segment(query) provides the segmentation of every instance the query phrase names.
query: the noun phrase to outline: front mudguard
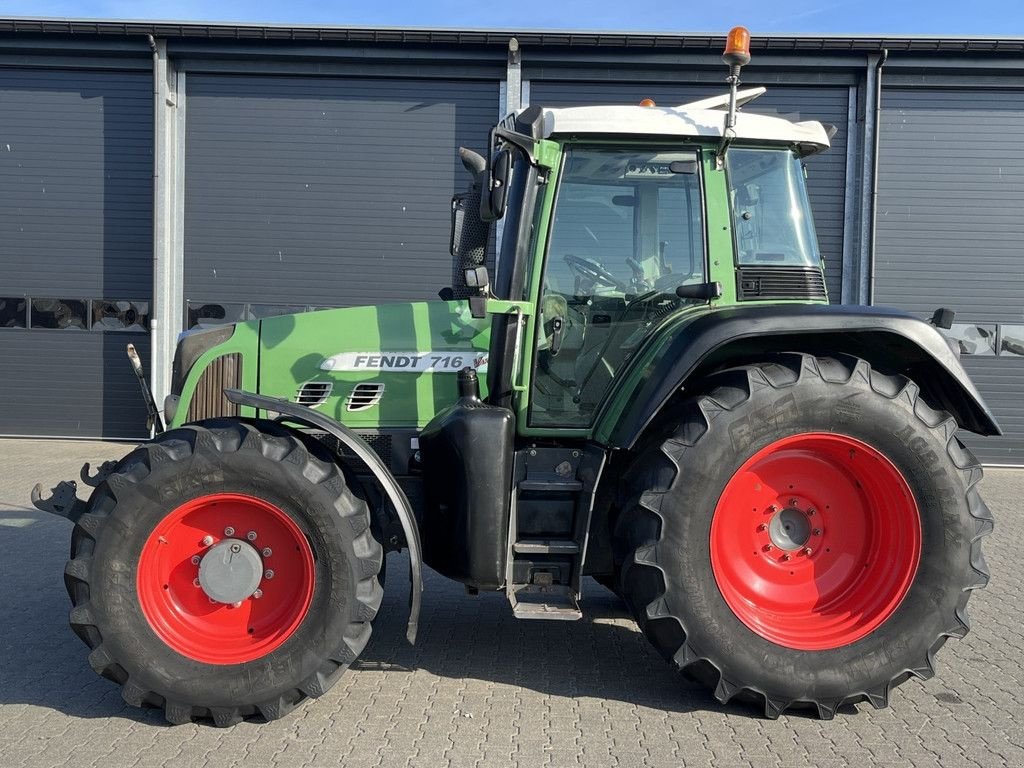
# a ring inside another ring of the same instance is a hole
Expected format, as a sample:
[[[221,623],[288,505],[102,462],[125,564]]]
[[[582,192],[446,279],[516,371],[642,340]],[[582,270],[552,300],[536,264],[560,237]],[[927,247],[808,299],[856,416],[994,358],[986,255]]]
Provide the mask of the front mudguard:
[[[354,431],[331,418],[308,407],[280,399],[227,388],[224,392],[226,398],[234,404],[247,406],[277,414],[278,420],[303,425],[328,432],[354,453],[371,470],[398,515],[409,551],[411,591],[410,598],[410,612],[407,628],[407,637],[410,643],[415,643],[423,591],[422,570],[422,549],[418,527],[411,504],[394,476],[375,451]]]

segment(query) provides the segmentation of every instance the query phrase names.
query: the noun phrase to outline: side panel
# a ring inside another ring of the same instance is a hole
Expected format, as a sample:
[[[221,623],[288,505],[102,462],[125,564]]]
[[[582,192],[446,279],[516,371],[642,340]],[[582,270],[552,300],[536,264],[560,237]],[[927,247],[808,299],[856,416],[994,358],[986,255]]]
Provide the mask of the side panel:
[[[352,428],[421,427],[457,398],[456,372],[467,365],[486,372],[490,319],[473,319],[467,301],[437,301],[328,310],[263,319],[261,326],[259,393],[297,402],[301,385],[309,382],[329,386],[329,395],[315,409]],[[366,399],[351,397],[359,384]],[[376,387],[384,387],[375,403],[365,406],[377,392]]]

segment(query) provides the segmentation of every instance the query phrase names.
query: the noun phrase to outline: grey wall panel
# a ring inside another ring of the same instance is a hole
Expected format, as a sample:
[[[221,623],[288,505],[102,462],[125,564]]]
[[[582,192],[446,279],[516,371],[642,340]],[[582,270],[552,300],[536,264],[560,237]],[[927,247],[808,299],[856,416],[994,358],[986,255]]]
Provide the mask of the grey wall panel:
[[[0,68],[0,287],[29,295],[114,297],[146,300],[151,295],[152,81],[146,72],[106,72]]]
[[[779,115],[796,120],[817,120],[836,125],[838,131],[828,151],[808,159],[809,180],[808,185],[821,251],[825,259],[827,284],[831,300],[837,303],[841,297],[846,150],[849,91],[848,87],[813,87],[775,86],[744,109],[751,112]],[[710,86],[636,83],[632,84],[543,80],[533,80],[530,84],[530,100],[532,104],[542,106],[576,106],[592,104],[637,104],[642,98],[652,98],[660,105],[673,105],[725,92],[725,86]],[[753,80],[745,85],[757,84]]]
[[[1024,316],[1024,216],[1024,90],[884,89],[882,101],[875,304],[901,307],[927,317],[939,305],[957,310],[957,323],[1023,325]],[[969,441],[977,454],[985,461],[1024,464],[1024,363],[1019,355],[1003,353],[996,357],[964,357],[967,366],[1008,435],[1002,438]]]
[[[965,367],[996,417],[1004,432],[1004,436],[993,438],[976,436],[969,433],[962,433],[962,439],[984,463],[999,464],[1024,465],[1024,390],[1024,357],[964,357]]]
[[[130,342],[135,344],[143,360],[148,360],[150,349],[148,335],[143,333],[109,333],[94,331],[17,331],[0,329],[0,364],[4,370],[0,382],[0,435],[64,436],[75,437],[144,438],[146,414],[139,388],[125,354],[125,345]]]
[[[451,264],[448,250],[451,194],[464,189],[470,179],[455,156],[459,144],[482,150],[498,112],[498,85],[494,82],[212,75],[190,74],[187,81],[187,112],[185,214],[185,295],[189,301],[347,305],[436,298],[437,290],[451,283]]]
[[[151,296],[152,85],[148,72],[129,72],[0,68],[0,296],[148,300]],[[148,360],[147,334],[0,328],[0,434],[138,437],[146,431],[138,387],[124,356],[124,344],[133,340]]]
[[[879,186],[875,304],[892,303],[923,314],[941,305],[951,307],[973,322],[1024,323],[1024,160],[1024,91],[964,91],[925,89],[883,90]]]

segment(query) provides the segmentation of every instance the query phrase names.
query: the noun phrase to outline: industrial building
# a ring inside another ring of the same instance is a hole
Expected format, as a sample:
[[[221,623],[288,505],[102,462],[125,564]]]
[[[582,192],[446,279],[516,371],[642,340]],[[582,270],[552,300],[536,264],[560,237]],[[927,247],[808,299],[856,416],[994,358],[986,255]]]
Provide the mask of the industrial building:
[[[133,342],[151,369],[158,402],[167,388],[177,333],[193,325],[333,306],[433,298],[450,281],[449,198],[467,182],[454,151],[460,144],[482,150],[495,119],[518,106],[637,102],[646,97],[666,106],[725,91],[721,35],[499,31],[0,19],[0,435],[130,438],[145,436],[145,411],[123,349]],[[1024,463],[1024,39],[980,39],[756,35],[752,62],[743,72],[744,85],[766,85],[769,92],[746,109],[834,124],[833,149],[808,160],[810,190],[832,301],[895,306],[928,318],[938,306],[956,310],[954,329],[966,366],[1003,426],[1005,437],[969,442],[986,464]]]

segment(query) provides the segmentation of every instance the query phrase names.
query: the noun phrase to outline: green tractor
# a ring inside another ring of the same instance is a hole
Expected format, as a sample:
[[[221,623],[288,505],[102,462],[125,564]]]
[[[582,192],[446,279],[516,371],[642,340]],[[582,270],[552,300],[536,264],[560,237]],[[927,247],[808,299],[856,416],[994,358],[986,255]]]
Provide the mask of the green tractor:
[[[992,436],[1000,430],[945,338],[932,325],[896,310],[829,305],[805,187],[804,158],[829,147],[829,127],[738,111],[764,89],[736,90],[749,38],[734,30],[727,52],[728,94],[683,106],[530,107],[501,121],[491,132],[489,157],[460,149],[473,184],[452,202],[454,279],[439,301],[335,309],[224,325],[184,334],[175,353],[172,392],[159,410],[151,403],[156,437],[81,479],[94,488],[85,502],[68,481],[33,502],[75,522],[66,581],[72,630],[89,646],[91,667],[121,686],[126,702],[163,708],[172,724],[207,718],[226,726],[253,715],[273,720],[330,688],[364,649],[381,602],[386,554],[407,550],[411,582],[408,640],[415,641],[424,565],[477,591],[503,591],[517,619],[579,620],[583,578],[590,575],[620,596],[651,643],[673,667],[706,684],[718,700],[751,699],[771,718],[796,705],[830,719],[840,706],[864,700],[879,708],[907,677],[929,678],[940,645],[967,632],[966,600],[988,580],[979,542],[993,527],[977,488],[982,469],[957,437],[959,429]],[[500,220],[500,245],[489,259],[489,231]]]

